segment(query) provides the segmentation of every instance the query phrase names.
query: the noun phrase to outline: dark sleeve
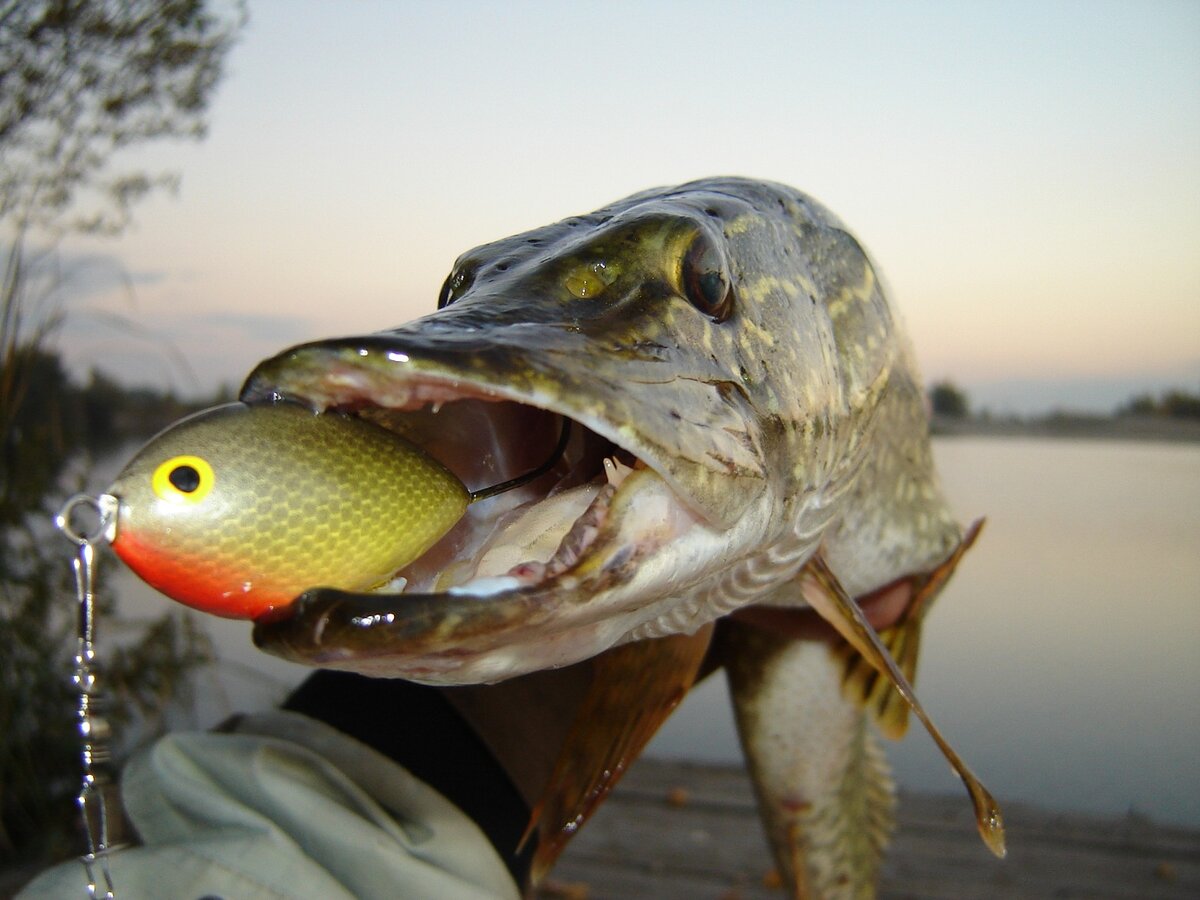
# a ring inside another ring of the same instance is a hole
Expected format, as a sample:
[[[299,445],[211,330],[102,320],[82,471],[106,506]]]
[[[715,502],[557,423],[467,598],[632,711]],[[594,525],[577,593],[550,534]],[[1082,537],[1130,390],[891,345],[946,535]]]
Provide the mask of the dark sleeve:
[[[347,672],[319,670],[302,683],[283,704],[283,708],[324,722],[394,760],[456,805],[482,829],[507,865],[518,885],[525,886],[537,836],[533,836],[518,855],[516,848],[531,813],[508,776],[476,734],[437,688],[394,679],[371,678]]]

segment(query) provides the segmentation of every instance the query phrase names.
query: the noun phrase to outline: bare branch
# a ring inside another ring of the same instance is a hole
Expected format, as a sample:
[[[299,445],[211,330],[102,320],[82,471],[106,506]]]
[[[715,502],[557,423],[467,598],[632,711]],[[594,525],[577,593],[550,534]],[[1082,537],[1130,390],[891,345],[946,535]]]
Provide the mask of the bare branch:
[[[228,52],[246,16],[240,1],[218,14],[203,0],[32,0],[0,7],[0,223],[60,234],[74,230],[118,232],[128,225],[131,207],[162,180],[146,173],[109,171],[114,157],[128,146],[162,138],[197,139],[204,135],[206,111]]]

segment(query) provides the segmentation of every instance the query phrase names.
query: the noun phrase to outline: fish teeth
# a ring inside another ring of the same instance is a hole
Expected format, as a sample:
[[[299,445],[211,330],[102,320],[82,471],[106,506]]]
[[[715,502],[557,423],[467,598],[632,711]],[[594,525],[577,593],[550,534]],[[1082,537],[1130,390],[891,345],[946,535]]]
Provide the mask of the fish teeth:
[[[605,475],[609,484],[615,487],[619,487],[633,470],[633,468],[625,464],[615,457],[606,457],[603,462]]]

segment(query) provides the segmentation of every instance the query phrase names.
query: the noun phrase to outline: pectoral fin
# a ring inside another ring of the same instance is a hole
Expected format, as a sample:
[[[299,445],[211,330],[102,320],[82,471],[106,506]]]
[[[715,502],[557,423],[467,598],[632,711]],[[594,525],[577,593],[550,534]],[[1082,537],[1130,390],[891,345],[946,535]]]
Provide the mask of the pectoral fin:
[[[592,684],[577,713],[549,782],[534,810],[522,844],[536,830],[539,842],[531,867],[531,880],[536,885],[552,866],[571,837],[604,800],[653,735],[691,688],[708,648],[713,630],[711,624],[691,636],[680,635],[626,644],[608,651],[594,659]]]
[[[930,573],[911,577],[912,599],[902,616],[894,625],[878,632],[879,639],[910,684],[915,683],[922,629],[925,617],[967,550],[971,548],[983,526],[985,520],[977,519],[968,529],[962,540],[949,557]],[[855,700],[870,712],[883,735],[894,740],[903,737],[907,730],[909,719],[909,706],[888,677],[868,661],[849,641],[840,643],[837,651],[845,666],[844,687],[848,698]]]
[[[1002,858],[1006,851],[1002,816],[998,804],[940,733],[919,702],[910,683],[857,605],[844,589],[819,554],[811,560],[802,573],[805,596],[816,611],[882,675],[886,677],[905,703],[922,723],[952,767],[963,781],[973,802],[978,830],[986,846],[997,856]]]

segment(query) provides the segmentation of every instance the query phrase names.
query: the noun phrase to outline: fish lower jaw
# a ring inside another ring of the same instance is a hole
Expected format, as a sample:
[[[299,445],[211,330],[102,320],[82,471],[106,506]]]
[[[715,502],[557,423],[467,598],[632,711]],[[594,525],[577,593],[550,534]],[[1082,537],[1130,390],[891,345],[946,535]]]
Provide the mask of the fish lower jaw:
[[[473,651],[457,648],[400,658],[391,655],[365,656],[353,653],[334,653],[323,656],[318,663],[320,667],[354,672],[374,677],[400,678],[427,685],[448,686],[497,683],[541,670],[562,668],[589,658],[620,642],[622,628],[618,621],[595,623],[551,633],[532,631],[526,635],[512,635],[493,647]]]
[[[795,557],[784,566],[765,573],[759,558],[739,556],[742,541],[760,538],[761,520],[753,517],[730,531],[716,530],[699,521],[662,480],[649,471],[635,480],[641,489],[615,495],[609,519],[593,540],[597,546],[574,567],[548,577],[531,588],[560,598],[561,614],[527,635],[507,635],[504,645],[482,652],[440,660],[447,667],[421,673],[408,670],[405,677],[435,678],[442,683],[467,683],[486,676],[490,680],[573,663],[628,641],[674,634],[691,634],[717,618],[760,597],[764,583],[792,577],[804,560]],[[480,583],[480,594],[489,585]]]

